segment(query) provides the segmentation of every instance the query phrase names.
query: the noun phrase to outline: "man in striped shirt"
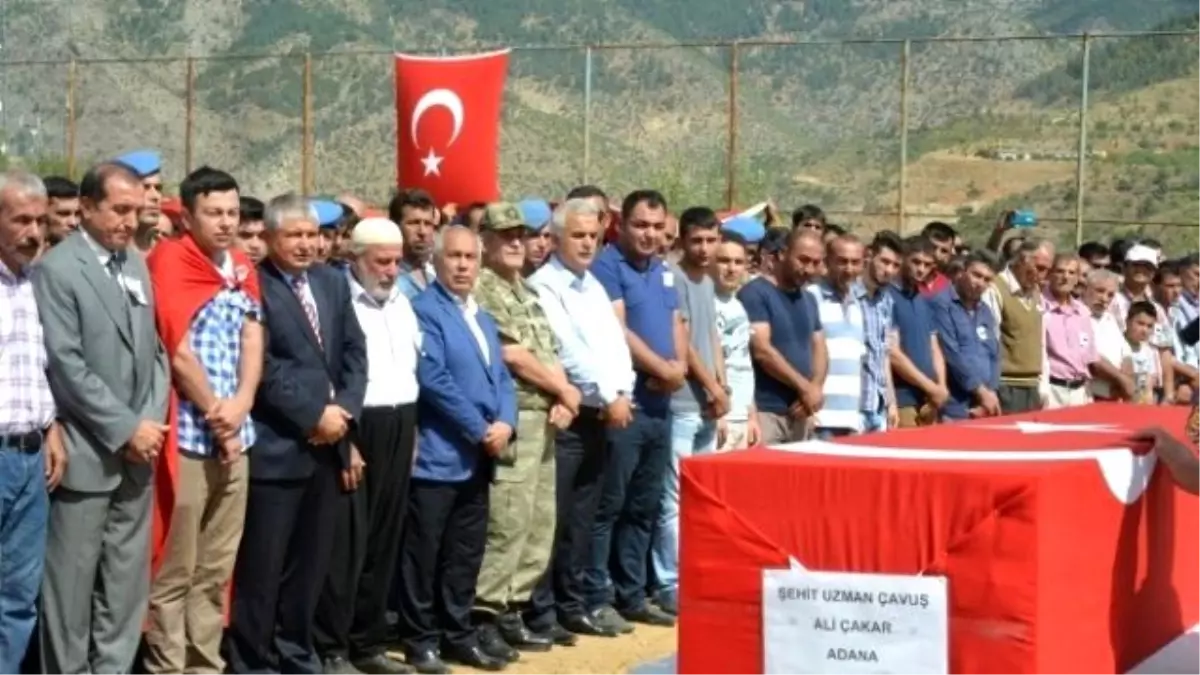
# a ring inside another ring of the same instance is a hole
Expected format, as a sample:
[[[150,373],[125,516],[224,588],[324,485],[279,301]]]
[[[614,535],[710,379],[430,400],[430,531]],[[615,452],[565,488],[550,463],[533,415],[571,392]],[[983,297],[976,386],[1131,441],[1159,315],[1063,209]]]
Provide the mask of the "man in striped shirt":
[[[861,408],[863,369],[866,347],[863,307],[866,301],[866,291],[859,280],[864,266],[864,246],[854,235],[841,235],[829,241],[826,248],[826,277],[810,285],[807,290],[815,298],[828,352],[828,370],[823,380],[824,406],[816,413],[816,434],[820,439],[862,432]]]

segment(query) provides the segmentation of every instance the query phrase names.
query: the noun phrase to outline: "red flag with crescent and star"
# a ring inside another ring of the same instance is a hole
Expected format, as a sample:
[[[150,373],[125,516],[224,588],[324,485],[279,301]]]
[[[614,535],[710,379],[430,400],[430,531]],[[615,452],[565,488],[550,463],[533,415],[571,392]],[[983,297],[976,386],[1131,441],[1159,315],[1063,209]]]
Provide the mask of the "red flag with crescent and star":
[[[403,188],[420,188],[429,192],[438,204],[495,201],[499,196],[498,174],[499,132],[502,99],[510,50],[481,54],[446,57],[430,57],[395,54],[395,94],[397,117],[397,164],[399,185]]]

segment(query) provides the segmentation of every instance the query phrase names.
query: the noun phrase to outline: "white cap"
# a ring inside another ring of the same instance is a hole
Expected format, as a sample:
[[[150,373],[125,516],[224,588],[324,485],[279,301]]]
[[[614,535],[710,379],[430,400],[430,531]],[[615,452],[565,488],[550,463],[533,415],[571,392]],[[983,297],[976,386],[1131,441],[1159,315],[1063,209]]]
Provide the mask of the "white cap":
[[[398,225],[387,218],[374,217],[362,220],[354,226],[351,236],[352,245],[360,247],[379,245],[402,245],[403,239],[401,231]]]
[[[1126,265],[1134,263],[1145,263],[1157,268],[1159,261],[1159,255],[1155,250],[1147,246],[1140,244],[1136,244],[1127,251],[1124,261]]]

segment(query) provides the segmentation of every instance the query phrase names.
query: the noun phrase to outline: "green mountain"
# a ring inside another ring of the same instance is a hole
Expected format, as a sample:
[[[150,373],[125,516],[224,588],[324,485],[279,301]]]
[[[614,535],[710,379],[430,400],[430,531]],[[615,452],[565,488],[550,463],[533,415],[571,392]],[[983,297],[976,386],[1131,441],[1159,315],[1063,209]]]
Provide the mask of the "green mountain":
[[[528,0],[504,3],[481,0],[9,0],[0,7],[0,43],[8,63],[76,59],[75,148],[81,163],[147,144],[163,149],[170,173],[183,173],[189,73],[183,56],[194,55],[193,161],[228,167],[256,194],[299,187],[304,53],[312,53],[316,191],[351,189],[382,200],[392,185],[395,161],[390,52],[459,52],[498,46],[692,42],[719,39],[802,40],[809,44],[737,48],[737,178],[739,203],[772,196],[785,205],[816,200],[862,227],[894,226],[897,219],[852,214],[895,211],[899,183],[901,38],[910,38],[908,208],[911,225],[929,216],[978,221],[1002,203],[1016,201],[1053,217],[1073,218],[1074,154],[1077,140],[1080,40],[922,41],[934,37],[1196,29],[1196,4],[1179,0],[838,0],[719,2],[715,0]],[[508,195],[557,194],[585,177],[616,192],[647,184],[662,186],[676,203],[724,201],[731,53],[728,47],[593,49],[590,121],[582,112],[587,61],[583,48],[515,50],[511,62],[501,139],[501,183]],[[1195,37],[1094,39],[1091,54],[1092,138],[1089,152],[1104,152],[1089,163],[1088,218],[1196,221],[1196,165],[1179,160],[1197,147]],[[67,66],[42,63],[5,66],[0,73],[0,119],[9,155],[29,159],[62,155],[66,144]],[[584,128],[588,129],[590,162],[584,167]],[[832,43],[840,38],[886,42]],[[997,159],[1015,152],[1018,162]]]

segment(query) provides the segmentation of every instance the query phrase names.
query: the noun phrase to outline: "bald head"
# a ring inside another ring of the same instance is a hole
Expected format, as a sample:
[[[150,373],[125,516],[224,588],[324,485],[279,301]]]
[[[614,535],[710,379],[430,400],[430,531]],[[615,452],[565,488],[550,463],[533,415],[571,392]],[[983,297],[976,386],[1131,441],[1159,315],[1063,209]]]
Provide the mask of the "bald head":
[[[802,247],[810,250],[815,246],[819,251],[824,245],[822,235],[813,230],[805,228],[797,228],[789,233],[787,241],[789,251]]]
[[[826,270],[830,283],[838,290],[845,291],[861,276],[864,264],[864,246],[858,238],[850,234],[836,236],[827,243]]]
[[[449,225],[436,232],[434,241],[433,258],[438,280],[447,290],[461,298],[466,298],[472,291],[479,272],[480,260],[482,256],[482,243],[477,233],[467,226]]]
[[[821,235],[814,230],[799,228],[789,233],[787,251],[777,275],[785,286],[798,287],[807,284],[819,275],[823,260],[823,243]]]
[[[861,241],[853,234],[836,235],[827,241],[826,246],[826,252],[827,256],[843,255],[848,252],[858,251],[861,257],[864,247]]]

